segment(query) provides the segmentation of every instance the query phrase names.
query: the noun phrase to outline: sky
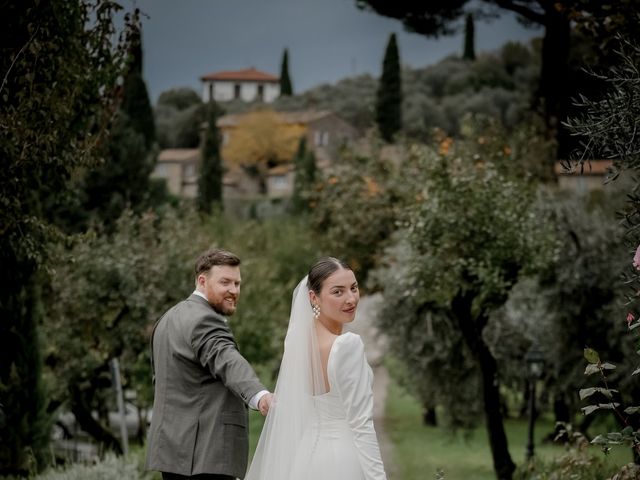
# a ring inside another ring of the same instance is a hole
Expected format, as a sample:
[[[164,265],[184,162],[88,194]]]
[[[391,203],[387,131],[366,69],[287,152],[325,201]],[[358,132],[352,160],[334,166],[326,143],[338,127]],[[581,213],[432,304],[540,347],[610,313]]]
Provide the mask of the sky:
[[[200,76],[212,72],[243,69],[252,67],[279,76],[283,50],[289,49],[289,71],[295,94],[325,83],[335,83],[343,78],[366,73],[379,77],[385,48],[391,33],[396,33],[402,65],[424,67],[452,54],[461,54],[463,47],[463,34],[433,39],[405,31],[400,21],[357,9],[355,0],[128,0],[143,12],[144,75],[152,102],[164,91],[177,87],[190,87],[200,92]],[[542,30],[526,28],[517,22],[515,15],[508,12],[490,23],[475,22],[475,53],[495,50],[508,41],[526,41],[542,34]]]

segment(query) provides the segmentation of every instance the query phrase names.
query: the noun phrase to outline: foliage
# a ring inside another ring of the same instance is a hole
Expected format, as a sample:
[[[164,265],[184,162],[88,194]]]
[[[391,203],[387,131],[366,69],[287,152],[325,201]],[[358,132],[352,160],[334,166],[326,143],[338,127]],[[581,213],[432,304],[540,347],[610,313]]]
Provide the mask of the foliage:
[[[190,88],[177,88],[168,90],[160,94],[154,113],[157,131],[158,145],[162,148],[195,148],[199,146],[200,140],[200,125],[205,121],[206,107],[197,93]]]
[[[638,71],[638,60],[640,56],[640,46],[622,41],[619,56],[620,64],[610,69],[603,77],[609,86],[599,101],[583,98],[580,105],[584,110],[581,117],[568,122],[569,127],[577,134],[586,137],[587,143],[582,146],[587,155],[594,152],[600,153],[613,160],[616,169],[638,171],[638,141],[636,136],[637,120],[634,116],[638,110],[640,94],[640,85]],[[639,408],[631,406],[626,408],[623,415],[621,408],[622,401],[618,391],[609,387],[609,372],[617,367],[610,361],[602,362],[597,351],[587,347],[585,357],[589,364],[585,371],[585,375],[599,374],[603,387],[590,387],[580,391],[581,400],[596,395],[591,404],[583,408],[585,415],[603,409],[612,410],[623,430],[597,436],[592,442],[602,446],[606,452],[611,444],[627,443],[635,450],[636,458],[640,451],[640,440],[637,433],[640,429],[640,422],[635,414]],[[638,271],[638,256],[637,251],[632,264],[628,266],[625,273],[625,283],[630,292],[626,292],[628,309],[627,322],[630,330],[637,328],[640,324],[636,319],[637,311],[637,295],[640,278]],[[640,242],[637,227],[640,214],[640,203],[636,193],[638,186],[634,178],[633,193],[629,195],[623,224],[628,242],[635,246]],[[636,403],[640,397],[637,392],[637,381],[632,381],[632,400]],[[637,368],[630,376],[639,373]]]
[[[424,362],[406,364],[414,382],[447,381],[438,370],[444,362],[459,373],[453,377],[456,382],[469,375],[468,363],[475,365],[482,385],[482,405],[487,422],[497,476],[508,479],[514,467],[508,452],[501,411],[498,376],[499,366],[483,335],[492,313],[505,303],[511,290],[522,275],[530,274],[546,264],[553,255],[553,233],[535,200],[534,189],[520,173],[518,162],[510,148],[505,148],[505,136],[484,135],[482,126],[474,131],[471,127],[465,140],[458,142],[443,137],[438,151],[424,146],[413,147],[403,169],[405,189],[409,191],[405,208],[407,215],[402,220],[403,230],[398,234],[405,238],[408,249],[402,256],[394,257],[392,251],[387,258],[387,268],[378,276],[387,302],[378,320],[384,332],[395,339],[396,355],[404,361],[407,350],[420,352],[410,358],[424,354]],[[466,355],[440,347],[445,337],[449,346],[464,345]],[[415,314],[398,317],[394,312],[399,308],[413,310]],[[474,392],[471,387],[460,391],[471,396]],[[415,334],[419,330],[427,331],[422,335]],[[425,379],[425,370],[431,375]]]
[[[612,445],[618,445],[627,444],[635,451],[636,455],[640,454],[640,432],[636,415],[640,410],[640,406],[629,405],[623,410],[618,390],[610,388],[611,380],[608,372],[615,371],[617,367],[611,362],[601,360],[598,352],[591,348],[584,348],[584,356],[588,363],[584,373],[588,375],[598,374],[602,387],[590,387],[581,389],[579,393],[581,401],[589,398],[588,402],[594,402],[582,408],[583,414],[588,415],[599,410],[609,410],[616,415],[623,430],[597,435],[590,443],[600,446],[605,453],[609,451]],[[633,330],[640,327],[640,320],[637,322],[631,313],[628,318],[629,330]],[[640,367],[631,373],[632,376],[640,373]]]
[[[345,152],[342,159],[326,170],[317,183],[316,190],[311,197],[311,216],[312,228],[319,234],[325,250],[349,263],[363,284],[370,269],[375,266],[383,249],[396,227],[395,223],[400,206],[397,201],[398,197],[394,183],[396,167],[378,151],[368,156],[352,152]]]
[[[158,107],[162,106],[175,108],[177,110],[184,110],[192,106],[201,104],[202,102],[200,97],[197,92],[190,88],[184,87],[180,88],[175,88],[162,92],[159,96],[157,103]]]
[[[291,161],[296,151],[300,137],[305,133],[304,127],[296,124],[285,124],[277,113],[271,110],[260,110],[248,113],[242,116],[237,125],[229,133],[229,140],[223,147],[223,157],[231,168],[243,167],[254,173],[260,181],[264,192],[266,188],[265,181],[268,169],[278,164]]]
[[[132,24],[137,24],[137,16],[126,16],[120,39],[115,39],[114,13],[121,8],[114,2],[75,1],[3,3],[3,14],[12,20],[3,28],[0,61],[3,81],[0,87],[0,155],[4,163],[0,176],[0,269],[3,273],[0,283],[0,316],[4,319],[0,328],[0,401],[3,405],[6,420],[0,431],[0,474],[26,474],[44,466],[48,439],[47,420],[43,414],[46,407],[39,381],[40,363],[37,326],[41,313],[39,270],[49,260],[45,253],[45,244],[58,236],[51,211],[66,200],[69,190],[69,181],[81,169],[95,164],[100,154],[115,106],[118,81],[124,71]]]
[[[387,142],[391,142],[395,134],[401,129],[402,121],[401,111],[402,101],[402,94],[400,70],[400,61],[395,32],[390,37],[385,52],[382,73],[377,93],[376,106],[376,121],[381,137]]]
[[[293,213],[302,213],[310,210],[309,201],[316,178],[316,160],[312,150],[307,150],[306,145],[306,137],[302,137],[299,143],[298,150],[294,158],[294,187],[291,200],[291,208]]]
[[[132,208],[139,212],[149,207],[151,186],[149,177],[155,165],[156,152],[155,148],[147,148],[145,136],[134,128],[136,121],[121,109],[115,117],[109,139],[108,150],[100,164],[85,173],[79,182],[79,204],[64,212],[70,219],[65,221],[72,230],[84,230],[89,222],[102,223],[110,229],[125,209]]]
[[[581,138],[578,162],[581,166],[591,158],[613,159],[615,170],[629,169],[640,170],[640,153],[639,144],[634,135],[640,122],[640,46],[622,40],[619,45],[619,62],[602,73],[592,73],[606,83],[605,95],[599,99],[581,98],[576,105],[582,113],[566,122],[573,134]]]
[[[291,81],[289,74],[288,49],[285,49],[283,53],[281,68],[280,81],[280,94],[284,96],[291,96],[293,93],[293,89]]]
[[[77,240],[68,249],[61,245],[55,246],[50,255],[53,259],[47,316],[43,326],[43,345],[49,383],[53,396],[59,404],[66,403],[77,416],[90,410],[105,411],[105,399],[109,394],[111,384],[108,363],[111,358],[120,357],[123,388],[136,391],[139,408],[150,408],[151,401],[148,339],[154,322],[172,305],[190,293],[192,262],[196,252],[206,249],[207,240],[198,226],[197,216],[186,212],[168,211],[162,218],[150,212],[139,217],[126,210],[118,221],[112,236],[93,230]],[[79,419],[82,428],[103,443],[114,442],[102,425],[86,425]]]
[[[430,136],[435,126],[458,138],[465,114],[482,114],[493,117],[507,129],[529,124],[532,116],[528,113],[534,83],[537,76],[535,58],[530,49],[517,43],[521,49],[529,54],[529,60],[520,65],[509,63],[503,58],[503,52],[514,47],[506,45],[502,51],[496,54],[481,54],[471,63],[451,57],[423,69],[413,70],[405,68],[403,72],[403,132],[412,139],[423,141]]]
[[[459,136],[460,121],[466,113],[480,113],[494,116],[508,129],[529,121],[533,94],[539,77],[539,48],[515,43],[508,43],[499,52],[479,54],[477,61],[472,63],[453,57],[448,57],[437,63],[423,68],[403,67],[401,74],[402,78],[401,133],[412,140],[425,141],[431,137],[433,129],[437,127],[446,131],[450,135]],[[359,75],[342,80],[333,85],[326,84],[289,97],[281,97],[272,104],[276,110],[330,110],[360,130],[372,129],[375,125],[376,95],[380,83],[369,75]],[[224,102],[224,108],[231,113],[245,112],[257,106],[243,102]]]
[[[198,185],[198,195],[197,200],[199,212],[210,214],[213,206],[222,207],[222,187],[223,167],[220,152],[220,134],[217,125],[217,120],[220,114],[220,111],[215,101],[211,100],[207,107],[207,126],[202,144],[201,157],[201,162],[199,170]]]
[[[93,465],[75,464],[68,466],[51,469],[35,477],[34,480],[103,480],[115,478],[123,480],[151,480],[157,478],[157,473],[144,471],[144,458],[140,453],[136,456],[132,455],[128,457],[119,457],[109,453],[105,458]]]
[[[515,480],[571,480],[579,478],[581,480],[602,480],[606,478],[620,480],[626,479],[630,480],[636,477],[610,477],[616,470],[615,466],[607,463],[602,458],[594,457],[588,450],[589,443],[582,433],[573,430],[570,425],[564,425],[561,436],[569,440],[565,445],[565,453],[549,461],[538,458],[534,458],[530,463],[521,465],[514,476]]]
[[[511,261],[520,266],[524,260],[515,260],[514,253],[528,255],[533,262],[532,248],[505,247],[504,243],[527,242],[536,206],[529,186],[506,176],[504,168],[526,171],[526,167],[516,164],[525,151],[511,142],[509,148],[505,147],[506,139],[489,125],[482,127],[483,134],[477,134],[471,125],[464,128],[470,138],[465,145],[457,145],[455,153],[452,139],[445,137],[441,139],[439,154],[428,148],[415,148],[404,168],[402,184],[406,193],[404,204],[412,210],[403,230],[397,232],[395,245],[386,252],[386,267],[374,272],[374,282],[382,287],[387,301],[379,317],[382,326],[389,336],[396,353],[405,360],[410,374],[409,381],[424,403],[442,405],[454,424],[467,426],[479,421],[477,413],[479,393],[478,372],[468,350],[462,348],[463,338],[450,311],[449,300],[468,276],[482,286],[475,304],[477,308],[494,308],[489,302],[503,303],[515,279],[507,280],[500,271]],[[396,309],[402,312],[403,322],[397,322]],[[468,408],[456,408],[457,403],[466,404]],[[491,244],[497,249],[493,254],[488,248]],[[466,287],[472,289],[476,283]]]
[[[144,139],[145,147],[149,150],[155,141],[155,126],[154,119],[147,88],[142,75],[143,69],[143,60],[141,31],[138,25],[133,30],[128,62],[128,70],[123,83],[122,103],[120,108],[130,117],[132,129],[142,135]]]
[[[156,162],[157,150],[155,146],[155,124],[146,86],[142,76],[142,52],[140,27],[135,25],[132,32],[127,61],[127,68],[123,81],[119,108],[112,126],[104,158],[99,164],[83,173],[77,182],[77,199],[73,199],[58,215],[69,231],[84,231],[90,222],[101,223],[110,228],[126,208],[131,208],[139,212],[151,206],[154,201],[160,203],[164,200],[161,189],[155,191],[149,178]]]
[[[394,266],[376,269],[372,275],[372,281],[383,288],[385,301],[377,317],[377,323],[385,333],[391,351],[401,366],[392,371],[393,377],[424,406],[434,409],[437,405],[441,422],[454,430],[459,428],[470,429],[477,426],[482,417],[482,408],[479,400],[482,394],[478,371],[470,352],[464,346],[464,341],[445,311],[421,304],[412,296],[407,294],[411,289],[411,266],[414,254],[406,237],[396,234],[393,245],[387,248],[385,258]]]
[[[358,129],[364,129],[370,127],[374,124],[374,117],[376,93],[379,81],[370,75],[365,74],[341,80],[334,85],[324,84],[317,87],[291,97],[282,97],[274,102],[274,108],[281,110],[300,110],[304,109],[323,110],[328,110],[335,113]]]
[[[580,58],[578,65],[570,65],[572,52],[583,47],[585,42],[595,45],[594,51],[602,51],[611,37],[612,32],[620,31],[637,36],[638,6],[637,0],[591,2],[586,0],[568,0],[552,3],[545,0],[485,0],[473,3],[468,0],[417,2],[386,2],[382,0],[355,0],[358,7],[370,9],[384,16],[399,19],[408,30],[428,36],[450,35],[457,31],[460,17],[471,11],[480,18],[492,18],[504,11],[514,12],[523,23],[542,26],[545,30],[541,51],[541,65],[535,105],[539,103],[543,106],[545,122],[558,141],[558,152],[561,158],[566,158],[570,150],[570,139],[565,128],[560,128],[559,122],[564,121],[570,108],[568,100],[573,94],[581,91],[584,85],[580,71],[584,66],[584,58]],[[571,41],[572,32],[583,33],[581,41]]]
[[[553,223],[559,251],[538,276],[521,281],[512,291],[508,302],[488,327],[486,337],[501,365],[502,378],[513,390],[520,391],[522,387],[522,357],[532,343],[542,344],[547,365],[544,374],[544,391],[542,407],[552,404],[557,421],[570,422],[579,410],[579,400],[576,392],[584,382],[581,360],[583,345],[591,345],[610,356],[612,360],[619,361],[626,350],[623,338],[623,323],[616,320],[620,317],[622,296],[621,259],[624,249],[621,239],[622,229],[611,213],[620,202],[606,196],[600,201],[589,200],[587,196],[563,192],[543,196],[549,219]],[[586,435],[589,422],[584,422],[579,426]]]

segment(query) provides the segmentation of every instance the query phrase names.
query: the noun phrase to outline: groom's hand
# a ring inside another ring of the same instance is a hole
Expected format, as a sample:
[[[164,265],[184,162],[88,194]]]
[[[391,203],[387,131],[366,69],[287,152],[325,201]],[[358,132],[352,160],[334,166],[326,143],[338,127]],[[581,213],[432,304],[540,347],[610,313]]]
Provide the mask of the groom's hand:
[[[273,395],[270,393],[266,393],[268,394],[263,395],[260,400],[258,404],[258,408],[260,412],[263,416],[266,416],[269,410],[273,400]]]

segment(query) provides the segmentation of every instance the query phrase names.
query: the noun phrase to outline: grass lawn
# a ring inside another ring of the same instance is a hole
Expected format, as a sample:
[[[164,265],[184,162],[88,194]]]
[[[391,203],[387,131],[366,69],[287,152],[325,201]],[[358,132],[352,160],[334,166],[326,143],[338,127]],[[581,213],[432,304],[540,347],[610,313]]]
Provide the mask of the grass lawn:
[[[389,480],[417,480],[436,479],[438,470],[442,470],[446,480],[495,480],[487,434],[485,428],[479,428],[466,435],[463,431],[454,435],[444,429],[422,426],[421,408],[418,403],[392,381],[387,398],[385,428],[394,446],[395,475]],[[516,464],[522,464],[525,459],[525,449],[528,425],[525,420],[508,420],[505,425],[512,459]],[[535,455],[546,462],[566,452],[563,447],[547,443],[541,444],[541,438],[553,428],[552,421],[541,419],[536,423],[535,438]],[[605,460],[615,466],[621,466],[632,461],[630,450],[623,448],[614,450]],[[604,456],[597,447],[593,447],[593,455]]]

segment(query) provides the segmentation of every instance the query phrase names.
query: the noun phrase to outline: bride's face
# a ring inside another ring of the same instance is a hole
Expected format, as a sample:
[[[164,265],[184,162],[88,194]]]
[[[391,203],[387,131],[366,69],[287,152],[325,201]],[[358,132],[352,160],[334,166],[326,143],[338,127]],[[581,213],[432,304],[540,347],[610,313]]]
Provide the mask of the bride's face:
[[[340,268],[324,280],[319,295],[311,291],[311,301],[320,307],[320,320],[341,324],[348,323],[354,320],[359,299],[359,294],[358,285],[354,273],[348,269]]]

